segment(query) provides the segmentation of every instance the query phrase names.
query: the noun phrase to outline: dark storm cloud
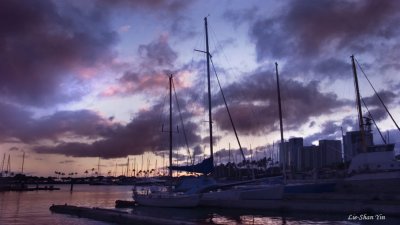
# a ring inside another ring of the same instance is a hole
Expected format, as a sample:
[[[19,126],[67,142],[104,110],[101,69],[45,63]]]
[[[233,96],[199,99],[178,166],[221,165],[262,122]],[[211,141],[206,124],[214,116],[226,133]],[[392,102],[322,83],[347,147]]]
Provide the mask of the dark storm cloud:
[[[139,56],[143,59],[142,65],[148,67],[153,67],[155,66],[160,67],[167,66],[172,67],[174,62],[177,58],[177,52],[176,52],[169,46],[167,37],[162,36],[156,41],[154,41],[146,45],[140,45],[138,49]]]
[[[390,50],[395,45],[389,40],[395,40],[399,35],[397,25],[400,21],[400,4],[395,1],[386,0],[380,1],[369,0],[365,1],[352,1],[342,0],[336,1],[323,0],[319,1],[291,1],[275,16],[267,18],[261,18],[252,23],[249,34],[256,45],[257,58],[260,62],[267,59],[284,59],[293,65],[291,71],[296,72],[292,74],[304,73],[304,68],[309,68],[308,75],[334,77],[344,73],[345,65],[341,60],[348,60],[343,58],[339,60],[337,58],[366,52],[375,51],[372,55],[377,57],[379,52]]]
[[[124,72],[124,74],[118,79],[118,83],[102,92],[101,96],[106,96],[104,97],[119,95],[123,96],[146,93],[151,95],[160,94],[159,91],[164,90],[168,87],[168,79],[167,75],[176,75],[179,73],[174,64],[178,56],[177,52],[172,49],[168,42],[168,37],[162,34],[158,39],[147,44],[140,45],[138,48],[138,53],[140,57],[140,62],[133,68]],[[174,83],[178,88],[180,85],[180,79],[174,79]]]
[[[89,110],[81,110],[77,111],[60,111],[48,116],[37,119],[33,119],[29,127],[28,125],[25,131],[21,132],[21,140],[26,142],[44,139],[56,140],[67,137],[72,138],[79,138],[94,139],[106,135],[113,126],[112,122],[105,118],[104,118],[97,113]]]
[[[51,115],[37,119],[28,111],[16,106],[10,104],[0,103],[0,139],[4,142],[16,141],[29,144],[36,143],[42,140],[50,140],[56,142],[64,138],[81,138],[92,139],[101,137],[107,134],[113,125],[109,120],[102,117],[97,113],[89,110],[69,111],[59,111]]]
[[[172,34],[179,37],[183,40],[186,40],[192,38],[196,35],[198,35],[198,31],[195,29],[193,25],[193,21],[189,18],[184,16],[177,16],[173,21],[170,28]]]
[[[345,62],[345,61],[333,58],[329,58],[329,59],[322,60],[316,63],[314,67],[314,72],[320,76],[327,77],[328,77],[334,80],[338,78],[345,77],[350,78],[351,72],[350,67],[351,69],[349,62]]]
[[[109,29],[107,19],[100,9],[84,10],[70,5],[56,4],[51,1],[12,1],[6,0],[0,2],[0,46],[2,53],[0,57],[0,92],[3,97],[24,104],[39,106],[47,106],[79,99],[84,92],[69,88],[67,82],[80,79],[70,74],[78,74],[80,69],[95,67],[100,63],[105,62],[112,57],[111,46],[116,40],[116,34]]]
[[[115,0],[111,1],[107,0],[97,0],[97,4],[101,7],[109,8],[109,7],[113,8],[115,7],[122,8],[143,9],[149,12],[164,12],[170,14],[175,14],[180,11],[185,9],[190,3],[191,5],[192,0],[183,1],[177,0]]]
[[[235,125],[238,129],[239,133],[246,134],[258,134],[278,130],[278,109],[276,85],[276,81],[273,74],[267,71],[260,71],[248,76],[245,80],[234,83],[224,89],[227,99],[230,99],[229,106]],[[339,100],[335,94],[331,93],[322,93],[319,89],[318,82],[312,82],[305,84],[297,81],[284,79],[280,78],[284,126],[288,129],[297,129],[302,125],[309,122],[310,118],[328,114],[341,107],[347,104],[347,102]],[[219,126],[225,130],[232,130],[228,115],[224,106],[216,109],[214,118]],[[222,104],[220,101],[214,104]]]
[[[97,0],[96,3],[97,6],[103,9],[108,9],[115,10],[114,13],[118,14],[120,10],[131,10],[136,13],[143,13],[147,15],[150,14],[158,18],[161,24],[166,23],[164,22],[170,23],[168,29],[173,33],[175,37],[179,37],[182,39],[187,39],[191,37],[196,33],[193,27],[189,18],[182,14],[196,1],[192,0],[187,0],[183,1],[177,0],[115,0],[111,1],[107,0]]]
[[[168,147],[168,134],[161,131],[161,127],[162,119],[160,115],[163,111],[163,104],[157,104],[147,110],[143,110],[139,111],[133,120],[126,125],[115,126],[111,131],[106,134],[103,134],[103,138],[90,143],[74,142],[67,142],[58,144],[54,146],[38,146],[34,148],[34,151],[41,153],[48,153],[79,157],[92,157],[113,158],[124,157],[128,155],[136,155],[141,154],[147,151],[165,151]],[[197,129],[197,125],[189,121],[185,121],[186,134],[190,145],[200,141],[200,137],[196,133]],[[182,132],[179,135],[174,133],[174,148],[185,146],[182,140]],[[179,117],[174,115],[173,121],[178,121]],[[169,130],[168,125],[166,125],[164,131]]]
[[[223,18],[233,23],[234,27],[237,27],[246,22],[250,22],[254,20],[256,16],[258,9],[257,7],[252,7],[252,8],[237,10],[228,10],[223,13]]]
[[[386,90],[378,92],[378,94],[379,96],[385,104],[385,105],[389,105],[393,103],[395,103],[397,95],[394,93],[390,91]],[[368,107],[383,107],[381,102],[380,102],[378,97],[376,93],[372,96],[362,98]]]
[[[366,104],[367,108],[368,106],[369,113],[365,109],[364,115],[368,117],[370,113],[375,121],[380,121],[385,119],[389,116],[381,102],[380,102],[378,97],[377,94],[373,94],[375,95],[363,98],[365,104],[361,105],[364,109]],[[397,96],[394,92],[384,90],[378,93],[379,96],[382,100],[390,112],[391,106],[396,105]]]

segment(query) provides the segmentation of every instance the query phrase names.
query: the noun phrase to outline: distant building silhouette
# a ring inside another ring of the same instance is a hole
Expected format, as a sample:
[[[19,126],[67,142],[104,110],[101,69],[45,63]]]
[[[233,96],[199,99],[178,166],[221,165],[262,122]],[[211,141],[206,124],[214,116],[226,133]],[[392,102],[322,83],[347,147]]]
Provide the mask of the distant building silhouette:
[[[303,146],[303,138],[295,137],[297,138],[292,138],[287,142],[280,146],[280,164],[282,168],[284,162],[285,162],[287,170],[292,172],[307,171],[319,168],[332,167],[342,162],[342,146],[340,140],[319,140],[319,146],[311,145],[313,146]]]
[[[299,164],[298,165],[298,170],[301,171],[307,171],[317,168],[317,154],[319,147],[314,145],[310,145],[312,146],[304,146],[301,151]]]
[[[353,157],[359,153],[362,152],[362,147],[361,132],[359,131],[349,131],[351,132],[346,132],[345,136],[343,137],[344,147],[344,161],[346,162],[350,162]],[[367,146],[369,146],[373,145],[373,138],[372,133],[367,132],[365,135],[365,142]]]
[[[341,141],[339,140],[320,140],[319,143],[319,150],[320,154],[319,167],[320,168],[332,166],[342,162],[342,148]]]

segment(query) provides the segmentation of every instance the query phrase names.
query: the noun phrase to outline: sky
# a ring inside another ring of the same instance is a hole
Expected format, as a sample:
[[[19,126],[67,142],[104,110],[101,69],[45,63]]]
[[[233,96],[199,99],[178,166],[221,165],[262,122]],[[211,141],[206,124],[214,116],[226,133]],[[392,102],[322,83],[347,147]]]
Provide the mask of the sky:
[[[279,125],[275,70],[277,61],[280,76],[285,140],[291,137],[303,137],[306,145],[316,144],[321,139],[341,139],[342,131],[356,130],[358,124],[350,56],[354,54],[359,65],[358,70],[361,95],[382,132],[399,150],[400,133],[387,115],[363,73],[369,78],[396,121],[400,123],[400,75],[400,41],[400,2],[388,0],[343,0],[275,1],[269,0],[233,1],[189,0],[126,0],[58,1],[44,0],[22,1],[2,0],[0,4],[0,162],[5,170],[10,156],[11,171],[18,173],[22,168],[22,156],[25,152],[24,174],[53,177],[56,171],[83,175],[86,170],[120,175],[125,169],[129,158],[130,171],[166,166],[169,124],[168,75],[173,75],[176,96],[173,100],[174,163],[187,163],[189,153],[197,161],[209,155],[207,117],[205,54],[195,50],[205,51],[204,16],[208,19],[210,50],[213,64],[211,68],[212,110],[216,159],[226,163],[229,147],[234,153],[234,160],[241,161],[237,144],[214,72],[218,75],[246,157],[276,156],[276,144],[279,139]],[[382,143],[374,127],[375,143]]]

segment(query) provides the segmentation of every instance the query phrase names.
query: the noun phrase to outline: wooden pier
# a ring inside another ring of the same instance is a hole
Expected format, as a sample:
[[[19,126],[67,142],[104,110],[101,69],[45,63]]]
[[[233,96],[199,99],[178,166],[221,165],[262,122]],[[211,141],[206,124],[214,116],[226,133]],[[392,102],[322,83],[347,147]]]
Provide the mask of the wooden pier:
[[[157,218],[146,216],[132,214],[125,212],[116,210],[97,208],[81,207],[69,205],[52,205],[49,210],[56,213],[66,214],[102,221],[119,224],[145,224],[154,225],[158,224],[163,225],[185,225],[200,224],[196,223],[181,221],[173,220]]]

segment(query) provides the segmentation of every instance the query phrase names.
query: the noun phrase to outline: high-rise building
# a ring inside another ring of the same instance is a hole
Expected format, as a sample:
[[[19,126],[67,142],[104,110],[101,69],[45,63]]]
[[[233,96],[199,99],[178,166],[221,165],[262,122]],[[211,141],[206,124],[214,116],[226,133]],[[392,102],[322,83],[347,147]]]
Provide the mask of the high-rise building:
[[[333,166],[343,161],[342,156],[342,145],[340,140],[319,140],[319,146],[311,145],[313,146],[303,146],[303,138],[292,138],[288,141],[283,143],[280,147],[279,156],[280,154],[280,164],[282,168],[284,161],[286,166],[286,171],[290,171],[294,172],[299,171],[307,171],[318,168],[329,167]]]
[[[303,148],[303,138],[290,138],[288,142],[284,142],[284,144],[280,146],[280,154],[279,152],[280,158],[280,163],[282,167],[284,161],[288,170],[294,171],[298,170],[298,163],[300,156],[301,149]]]
[[[298,166],[298,170],[301,171],[308,171],[313,169],[317,167],[316,162],[317,153],[319,148],[319,146],[312,145],[310,146],[304,146],[300,152],[300,158]]]
[[[340,140],[320,140],[319,143],[319,152],[318,156],[319,158],[318,167],[323,167],[332,166],[334,165],[342,162],[342,145]]]

